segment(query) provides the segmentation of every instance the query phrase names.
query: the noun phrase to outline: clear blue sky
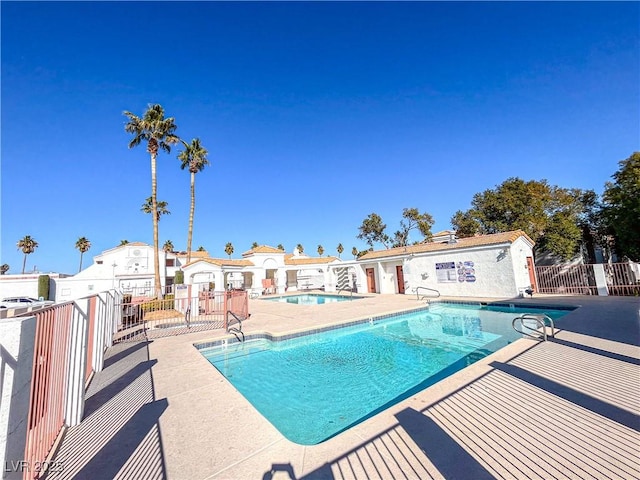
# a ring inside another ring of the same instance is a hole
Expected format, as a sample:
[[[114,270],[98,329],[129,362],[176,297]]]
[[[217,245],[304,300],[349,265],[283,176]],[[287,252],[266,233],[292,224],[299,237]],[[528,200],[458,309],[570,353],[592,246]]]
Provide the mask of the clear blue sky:
[[[143,145],[129,151],[123,110],[141,115],[149,103],[160,103],[178,125],[177,133],[188,141],[197,136],[209,151],[210,167],[196,176],[197,199],[193,247],[205,246],[213,257],[225,257],[225,243],[233,242],[236,259],[253,244],[284,245],[288,252],[299,242],[313,255],[320,243],[330,255],[341,241],[348,259],[353,246],[366,248],[356,237],[360,223],[372,211],[382,216],[391,235],[398,228],[403,207],[415,207],[435,217],[434,232],[449,228],[454,211],[468,209],[473,195],[515,176],[601,192],[620,162],[639,149],[640,61],[639,2],[353,3],[12,2],[1,2],[2,157],[1,259],[15,274],[21,271],[22,257],[15,244],[29,234],[41,245],[27,260],[27,270],[77,272],[79,256],[73,245],[81,235],[93,242],[85,261],[124,240],[152,243],[152,221],[139,207],[150,194],[150,161]],[[160,243],[170,238],[178,249],[186,249],[189,202],[189,173],[179,169],[178,148],[158,158],[158,198],[167,201],[172,214],[160,221]]]

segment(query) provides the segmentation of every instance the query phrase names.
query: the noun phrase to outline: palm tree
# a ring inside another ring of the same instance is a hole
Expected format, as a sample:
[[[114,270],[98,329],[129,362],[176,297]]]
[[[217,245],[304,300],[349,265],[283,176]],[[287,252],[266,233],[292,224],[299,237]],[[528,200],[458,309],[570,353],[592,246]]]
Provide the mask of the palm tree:
[[[17,242],[17,246],[20,251],[21,249],[24,254],[24,257],[22,269],[22,274],[24,274],[26,263],[27,255],[33,253],[38,246],[38,242],[30,236],[26,234],[26,236]]]
[[[358,249],[355,247],[353,247],[352,250],[352,254],[354,257],[354,259],[357,258],[358,254]]]
[[[128,240],[124,239],[125,240],[121,240],[119,246],[123,246],[129,244],[130,242]]]
[[[167,240],[163,245],[163,251],[165,251],[167,253],[173,252],[174,250],[174,246],[171,240]]]
[[[125,126],[125,131],[133,135],[133,139],[128,144],[129,148],[135,147],[143,142],[147,142],[147,151],[150,155],[151,161],[151,205],[152,211],[157,211],[157,193],[156,160],[160,148],[170,154],[171,145],[179,142],[179,137],[174,133],[177,127],[173,117],[165,118],[163,108],[160,104],[149,105],[143,116],[139,117],[128,111],[122,113],[129,119]],[[161,289],[159,261],[158,215],[152,215],[153,227],[154,255],[154,271],[156,296],[161,299]]]
[[[2,275],[6,274],[7,271],[9,271],[10,267],[9,265],[5,263],[0,266],[0,275]]]
[[[258,247],[258,245],[259,247],[258,242],[253,242],[251,248],[252,249],[254,249]]]
[[[319,256],[322,256],[324,252],[324,249],[322,245],[318,245],[317,250]]]
[[[283,245],[282,244],[278,244],[277,247],[277,249],[284,251],[285,249]]]
[[[302,254],[304,252],[304,248],[302,244],[298,244],[296,248],[297,248],[300,254]]]
[[[230,260],[232,255],[234,251],[234,248],[231,242],[228,242],[225,247],[225,252],[229,257]]]
[[[195,174],[203,170],[209,163],[206,157],[208,152],[200,143],[200,139],[196,138],[189,144],[183,141],[182,142],[185,148],[177,157],[181,162],[181,169],[183,170],[188,167],[190,174],[190,186],[191,198],[187,244],[187,263],[190,261],[195,203]]]
[[[157,205],[156,212],[157,222],[159,222],[161,215],[168,214],[172,213],[168,209],[168,203],[164,201],[157,200],[156,205]],[[150,214],[153,210],[152,202],[152,198],[148,197],[141,207],[141,211],[145,213]]]
[[[77,241],[75,245],[75,249],[76,247],[80,252],[80,258],[79,273],[82,269],[82,266],[83,254],[89,250],[91,246],[91,242],[85,237],[80,237]]]
[[[339,243],[336,249],[339,257],[340,259],[340,255],[343,253],[344,249],[343,245],[340,243]]]
[[[162,248],[164,252],[164,268],[165,286],[166,288],[167,270],[167,254],[174,251],[174,246],[171,240],[166,240]],[[168,294],[168,291],[164,292]]]
[[[206,251],[204,247],[203,246],[199,246],[197,250],[198,252],[202,252]]]

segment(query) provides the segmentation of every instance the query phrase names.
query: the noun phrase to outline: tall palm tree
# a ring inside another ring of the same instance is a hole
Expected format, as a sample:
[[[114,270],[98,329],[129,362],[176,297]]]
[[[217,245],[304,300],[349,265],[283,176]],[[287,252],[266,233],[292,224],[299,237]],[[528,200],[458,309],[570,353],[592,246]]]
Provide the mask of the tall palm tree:
[[[79,273],[82,269],[82,266],[83,254],[89,250],[91,246],[91,242],[85,237],[80,237],[77,241],[74,247],[80,251],[80,258]]]
[[[161,215],[167,214],[171,214],[167,207],[168,207],[168,202],[164,201],[157,200],[156,205],[157,206],[156,211],[157,222],[159,222]],[[152,202],[152,198],[148,197],[141,207],[141,211],[145,213],[150,214],[153,210]]]
[[[125,131],[133,135],[133,139],[128,144],[129,148],[135,147],[145,141],[147,145],[147,151],[150,155],[151,161],[151,203],[152,211],[157,211],[157,191],[156,162],[159,149],[170,153],[171,145],[178,142],[179,138],[175,133],[176,127],[174,117],[165,118],[163,106],[157,104],[149,105],[141,118],[128,111],[122,113],[129,119],[125,126]],[[152,215],[153,226],[155,291],[157,297],[161,299],[161,288],[159,264],[159,250],[158,215]]]
[[[304,252],[304,248],[302,244],[298,244],[296,248],[297,248],[300,254],[302,254]]]
[[[318,245],[317,250],[319,256],[322,256],[324,252],[324,249],[322,245]]]
[[[5,264],[7,263],[0,265],[0,275],[2,275],[6,274],[7,270],[8,272],[10,268],[9,264]]]
[[[200,143],[200,139],[194,138],[189,145],[183,141],[182,142],[185,148],[177,157],[181,162],[181,169],[189,168],[190,176],[190,190],[191,198],[189,218],[188,236],[187,241],[187,264],[190,260],[195,206],[195,174],[203,170],[209,163],[206,157],[208,152]]]
[[[163,245],[163,251],[165,251],[167,253],[173,252],[174,250],[174,246],[171,240],[167,240]]]
[[[225,247],[225,253],[229,256],[229,260],[234,251],[234,248],[231,242],[228,242]]]
[[[167,254],[174,251],[174,246],[171,240],[166,240],[162,248],[164,252],[164,270],[165,284],[165,288],[167,287],[166,283],[167,275]],[[167,290],[165,293],[169,293]]]
[[[343,245],[340,243],[339,243],[336,249],[338,254],[339,259],[341,257],[339,256],[343,253],[344,249]]]
[[[359,253],[357,248],[355,247],[353,247],[352,250],[352,254],[354,257],[354,259],[357,258],[358,254]]]
[[[33,253],[38,246],[38,242],[30,236],[26,234],[26,236],[17,242],[17,246],[20,251],[21,249],[24,254],[24,257],[22,269],[22,274],[24,274],[26,263],[27,255]]]
[[[122,241],[121,239],[119,246],[123,246],[129,244],[130,242],[128,240],[124,239]]]

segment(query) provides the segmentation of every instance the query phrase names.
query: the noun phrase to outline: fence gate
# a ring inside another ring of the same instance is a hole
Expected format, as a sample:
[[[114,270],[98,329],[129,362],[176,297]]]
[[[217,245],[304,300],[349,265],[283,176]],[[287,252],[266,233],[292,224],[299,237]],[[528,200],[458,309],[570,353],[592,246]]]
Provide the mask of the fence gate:
[[[608,294],[617,296],[630,295],[640,295],[640,264],[634,263],[617,263],[615,264],[603,264],[539,266],[535,266],[539,293],[585,295],[598,295],[598,286],[607,288]],[[597,285],[595,271],[596,267],[604,269],[604,273],[606,280],[606,285]]]
[[[243,320],[248,317],[248,298],[247,291],[226,291],[222,292],[206,291],[197,291],[197,285],[180,285],[175,287],[175,293],[166,295],[160,300],[146,296],[136,296],[125,293],[122,297],[122,303],[116,307],[121,316],[117,331],[114,336],[114,342],[147,340],[157,338],[201,331],[224,328],[226,316],[228,310]]]

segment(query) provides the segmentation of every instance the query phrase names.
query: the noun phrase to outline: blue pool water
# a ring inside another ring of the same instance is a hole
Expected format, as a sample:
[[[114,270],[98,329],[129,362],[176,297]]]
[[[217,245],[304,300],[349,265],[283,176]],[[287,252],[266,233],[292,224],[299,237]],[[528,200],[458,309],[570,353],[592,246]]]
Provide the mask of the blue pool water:
[[[299,304],[310,305],[330,303],[354,300],[359,299],[364,297],[354,296],[331,295],[325,294],[302,294],[298,295],[291,295],[267,298],[264,298],[263,300],[280,302],[285,303]]]
[[[313,445],[323,441],[429,386],[521,337],[510,326],[514,316],[524,312],[541,313],[537,309],[515,310],[508,308],[481,308],[477,306],[434,304],[427,309],[352,326],[280,341],[257,339],[227,346],[200,349],[201,353],[289,440],[304,445]],[[545,310],[555,320],[570,310]]]

